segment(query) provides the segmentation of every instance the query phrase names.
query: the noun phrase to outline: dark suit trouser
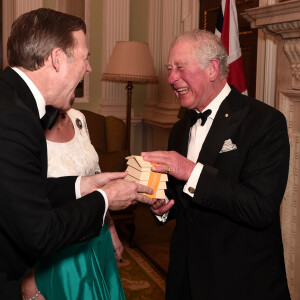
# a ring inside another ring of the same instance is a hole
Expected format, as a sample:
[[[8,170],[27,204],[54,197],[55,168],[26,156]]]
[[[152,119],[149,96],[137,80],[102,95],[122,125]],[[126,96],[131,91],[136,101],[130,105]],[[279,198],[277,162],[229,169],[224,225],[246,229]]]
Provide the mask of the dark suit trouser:
[[[181,299],[184,300],[192,300],[191,292],[190,288],[189,283],[188,273],[186,269],[183,279],[181,290]]]

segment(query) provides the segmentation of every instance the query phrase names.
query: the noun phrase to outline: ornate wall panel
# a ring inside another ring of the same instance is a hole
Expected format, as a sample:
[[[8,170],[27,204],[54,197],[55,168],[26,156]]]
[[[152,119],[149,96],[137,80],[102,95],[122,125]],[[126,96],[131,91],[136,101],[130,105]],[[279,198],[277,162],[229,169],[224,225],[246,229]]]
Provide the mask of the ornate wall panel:
[[[300,184],[299,175],[299,168],[300,166],[299,157],[300,117],[300,23],[300,1],[291,0],[248,10],[245,14],[245,18],[250,22],[252,27],[259,28],[268,35],[273,35],[276,39],[276,62],[277,66],[275,80],[273,84],[275,88],[275,107],[283,112],[287,120],[291,148],[290,157],[290,166],[288,182],[281,208],[281,220],[285,260],[288,282],[292,300],[300,300],[300,199],[299,188]],[[266,55],[270,54],[266,51]]]
[[[299,122],[300,114],[300,91],[284,90],[279,92],[279,109],[283,112],[287,119],[290,141],[290,162],[289,177],[287,187],[281,207],[281,221],[286,269],[290,292],[293,300],[300,300],[300,250],[300,195],[299,191],[300,183],[299,171],[300,165],[299,157],[300,145],[300,126]]]
[[[102,26],[103,30],[102,35],[102,74],[105,69],[111,54],[117,41],[129,41],[129,34],[130,0],[103,0]],[[101,105],[99,111],[102,115],[114,115],[125,120],[126,106],[126,95],[125,84],[103,81],[98,83],[102,85]]]

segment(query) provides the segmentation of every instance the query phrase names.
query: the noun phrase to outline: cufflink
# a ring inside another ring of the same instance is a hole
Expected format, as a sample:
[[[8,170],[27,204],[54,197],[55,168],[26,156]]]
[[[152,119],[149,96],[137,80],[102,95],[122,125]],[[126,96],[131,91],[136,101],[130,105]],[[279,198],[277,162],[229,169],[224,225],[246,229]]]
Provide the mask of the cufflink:
[[[189,187],[188,190],[191,194],[194,194],[195,192],[195,188],[191,187]]]

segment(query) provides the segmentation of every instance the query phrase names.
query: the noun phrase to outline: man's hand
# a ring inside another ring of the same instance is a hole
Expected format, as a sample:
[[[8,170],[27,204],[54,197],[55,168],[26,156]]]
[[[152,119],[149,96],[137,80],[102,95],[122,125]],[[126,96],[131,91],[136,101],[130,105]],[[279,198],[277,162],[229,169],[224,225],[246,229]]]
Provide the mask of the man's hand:
[[[171,200],[166,203],[165,200],[166,199],[157,199],[157,200],[150,208],[153,213],[160,216],[164,214],[170,210],[174,204],[175,203],[174,200]]]
[[[101,188],[106,184],[112,180],[119,179],[124,179],[127,174],[127,172],[104,172],[106,173],[101,173],[90,176],[83,176],[81,179],[80,185],[81,195],[83,196]]]
[[[187,181],[189,178],[196,164],[190,160],[185,157],[174,151],[154,151],[152,152],[142,152],[141,155],[145,161],[147,161],[160,164],[160,166],[153,166],[151,169],[152,171],[162,173],[167,173],[180,180]]]
[[[150,188],[144,185],[139,184],[132,181],[126,181],[121,179],[117,179],[109,182],[101,188],[106,194],[108,199],[108,208],[111,210],[120,210],[126,208],[132,204],[136,204],[138,202],[146,203],[147,204],[152,205],[155,203],[155,199],[152,199],[144,195],[144,193],[153,194],[153,189]]]

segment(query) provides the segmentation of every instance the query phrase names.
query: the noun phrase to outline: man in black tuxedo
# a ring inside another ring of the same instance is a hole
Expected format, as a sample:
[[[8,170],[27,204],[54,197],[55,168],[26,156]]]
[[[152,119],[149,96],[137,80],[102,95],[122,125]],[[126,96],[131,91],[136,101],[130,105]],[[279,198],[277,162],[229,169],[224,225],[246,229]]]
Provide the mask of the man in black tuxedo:
[[[60,110],[68,110],[70,106],[69,100],[77,85],[91,69],[88,60],[89,54],[86,43],[86,27],[84,22],[79,18],[49,9],[39,9],[20,16],[13,25],[7,46],[9,66],[0,74],[0,194],[0,299],[21,299],[21,280],[39,259],[70,244],[88,239],[99,234],[107,209],[117,210],[122,209],[137,201],[153,204],[154,201],[143,194],[153,192],[150,188],[122,180],[127,173],[105,173],[87,177],[70,177],[47,179],[47,152],[45,136],[40,120],[45,114],[45,106],[50,105]],[[38,291],[33,290],[31,295],[27,294],[23,295],[26,299],[34,297],[39,298]]]
[[[162,164],[151,169],[155,171],[170,173],[166,194],[170,202],[161,200],[152,206],[152,210],[162,222],[176,217],[176,225],[171,242],[169,270],[167,280],[166,299],[173,300],[224,300],[285,300],[290,299],[285,270],[279,212],[287,181],[289,164],[289,142],[286,123],[283,114],[261,102],[241,94],[235,88],[228,85],[226,79],[228,71],[227,54],[218,37],[208,31],[194,30],[178,37],[172,44],[169,55],[168,68],[168,80],[181,105],[189,109],[181,120],[176,123],[170,134],[168,151],[156,151],[142,154],[145,160]]]

